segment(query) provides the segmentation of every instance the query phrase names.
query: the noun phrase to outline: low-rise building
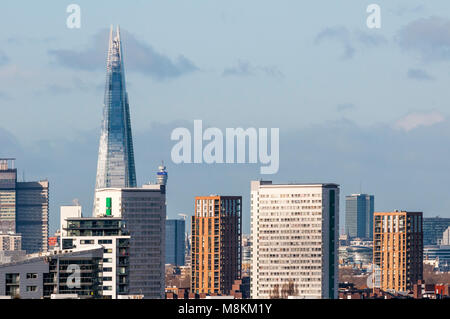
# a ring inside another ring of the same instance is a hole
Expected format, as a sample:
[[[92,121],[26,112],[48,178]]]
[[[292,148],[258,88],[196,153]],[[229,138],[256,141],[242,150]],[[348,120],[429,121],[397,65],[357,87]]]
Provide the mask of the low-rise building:
[[[103,259],[103,247],[98,245],[69,250],[57,251],[27,255],[19,260],[12,262],[0,264],[0,296],[6,296],[13,298],[33,299],[50,298],[52,294],[75,294],[80,298],[100,298],[102,294],[101,285],[101,275]]]

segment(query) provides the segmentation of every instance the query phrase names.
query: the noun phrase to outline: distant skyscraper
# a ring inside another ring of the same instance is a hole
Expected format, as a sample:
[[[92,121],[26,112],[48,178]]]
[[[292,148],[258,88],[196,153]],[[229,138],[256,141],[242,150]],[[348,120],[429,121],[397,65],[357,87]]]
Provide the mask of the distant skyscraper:
[[[242,256],[241,249],[242,197],[238,196],[216,196],[197,197],[195,199],[195,214],[192,218],[192,292],[210,294],[215,293],[228,294],[232,288],[234,281],[241,278],[241,260]]]
[[[119,27],[114,38],[112,26],[111,28],[109,42],[109,47],[107,61],[107,71],[104,100],[103,113],[103,119],[99,147],[97,172],[96,185],[96,189],[114,187],[123,188],[132,187],[136,187],[136,178],[133,147],[129,106],[128,97],[126,90],[122,48]]]
[[[293,284],[296,290],[291,294],[301,298],[316,299],[332,299],[337,298],[338,286],[338,247],[339,213],[339,184],[274,184],[270,181],[251,181],[251,256],[252,260],[251,269],[251,298],[269,298],[275,296],[279,296],[286,285]]]
[[[48,227],[49,205],[49,185],[48,181],[29,182],[17,182],[17,171],[14,167],[14,159],[0,159],[0,232],[12,234],[21,234],[22,238],[22,249],[29,253],[44,251],[48,250]]]
[[[374,238],[373,261],[374,265],[379,267],[380,278],[379,279],[380,289],[385,290],[391,289],[398,291],[409,291],[417,281],[423,279],[423,243],[422,220],[422,212],[393,211],[395,212],[374,212]]]
[[[5,234],[10,233],[16,233],[16,193],[17,173],[17,169],[14,168],[14,159],[4,158],[6,159],[0,159],[0,232]]]
[[[48,234],[49,212],[49,181],[38,181],[36,182],[17,182],[17,209],[16,232],[22,234],[22,249],[27,251],[27,253],[32,253],[48,250]]]
[[[374,196],[365,194],[353,194],[346,197],[346,226],[345,234],[352,238],[358,237],[359,238],[363,238],[372,239],[373,235],[373,224],[374,202]]]
[[[450,218],[432,217],[423,218],[423,232],[424,240],[423,245],[437,245],[442,237],[444,232],[450,225]]]
[[[185,252],[186,248],[185,237],[185,220],[181,219],[166,219],[166,259],[165,263],[174,265],[179,266],[184,266],[185,262]]]

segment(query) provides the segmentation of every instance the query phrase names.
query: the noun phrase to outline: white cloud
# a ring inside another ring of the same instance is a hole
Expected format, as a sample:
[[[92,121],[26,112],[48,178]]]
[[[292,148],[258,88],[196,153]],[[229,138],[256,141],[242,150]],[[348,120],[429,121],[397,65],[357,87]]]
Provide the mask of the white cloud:
[[[433,111],[429,112],[413,112],[408,114],[402,118],[397,121],[394,126],[395,128],[400,129],[406,131],[410,131],[421,126],[431,126],[438,123],[445,121],[445,116],[437,111]]]

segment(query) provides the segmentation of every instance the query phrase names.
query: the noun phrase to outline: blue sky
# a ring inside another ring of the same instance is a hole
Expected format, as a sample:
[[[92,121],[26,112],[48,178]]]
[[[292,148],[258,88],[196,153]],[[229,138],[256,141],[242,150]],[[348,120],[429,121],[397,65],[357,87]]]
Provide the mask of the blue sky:
[[[78,197],[89,215],[93,193],[105,78],[106,34],[110,24],[120,24],[123,34],[126,74],[135,144],[138,183],[154,180],[156,166],[164,159],[169,169],[168,215],[175,218],[178,213],[192,214],[193,196],[213,193],[240,194],[244,197],[244,231],[248,232],[250,180],[262,177],[276,181],[335,182],[341,185],[343,195],[363,191],[375,194],[375,210],[405,209],[422,210],[426,216],[450,216],[448,143],[450,136],[448,112],[450,69],[450,3],[444,0],[422,1],[211,1],[17,1],[2,1],[0,37],[0,156],[16,156],[20,175],[24,170],[26,179],[49,178],[51,187],[51,231],[56,229],[60,206]],[[179,126],[191,128],[193,119],[203,119],[204,125],[218,127],[280,127],[280,172],[273,176],[259,176],[259,165],[176,165],[170,162],[170,131]],[[382,29],[368,29],[366,8],[372,2],[381,6]],[[81,29],[68,29],[66,8],[71,2],[81,5]]]

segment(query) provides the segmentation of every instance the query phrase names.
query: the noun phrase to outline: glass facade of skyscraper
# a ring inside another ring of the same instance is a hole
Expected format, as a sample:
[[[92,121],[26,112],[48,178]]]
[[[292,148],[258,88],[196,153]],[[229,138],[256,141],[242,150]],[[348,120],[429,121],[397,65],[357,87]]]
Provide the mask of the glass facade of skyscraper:
[[[345,229],[345,234],[352,238],[362,238],[373,239],[373,224],[374,202],[374,196],[365,194],[353,194],[346,197],[346,211],[345,222],[346,220]]]
[[[166,264],[170,264],[178,266],[185,266],[185,245],[186,247],[185,238],[185,220],[168,219],[166,222]]]
[[[424,245],[438,245],[438,240],[442,239],[443,232],[450,226],[450,218],[432,217],[427,218],[423,218],[423,227]]]
[[[103,118],[98,157],[97,175],[96,182],[96,189],[110,187],[136,187],[136,178],[133,147],[129,106],[128,97],[126,90],[121,41],[119,27],[115,36],[113,38],[113,30],[111,29],[107,62],[107,71],[104,100],[103,113]]]

